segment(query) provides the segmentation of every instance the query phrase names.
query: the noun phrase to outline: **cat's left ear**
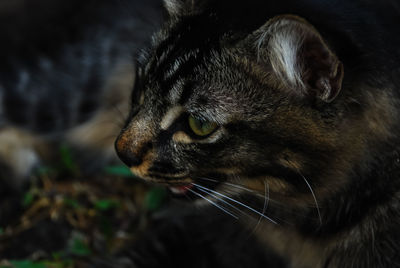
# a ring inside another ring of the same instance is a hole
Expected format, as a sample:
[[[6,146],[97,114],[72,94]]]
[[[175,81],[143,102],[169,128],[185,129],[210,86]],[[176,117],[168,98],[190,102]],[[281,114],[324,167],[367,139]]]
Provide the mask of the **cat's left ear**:
[[[343,77],[343,65],[334,54],[314,27],[302,18],[291,15],[284,15],[273,18],[250,36],[247,40],[251,42],[253,47],[257,53],[258,61],[269,61],[273,71],[277,76],[290,91],[296,95],[317,97],[326,102],[332,102],[341,90]]]

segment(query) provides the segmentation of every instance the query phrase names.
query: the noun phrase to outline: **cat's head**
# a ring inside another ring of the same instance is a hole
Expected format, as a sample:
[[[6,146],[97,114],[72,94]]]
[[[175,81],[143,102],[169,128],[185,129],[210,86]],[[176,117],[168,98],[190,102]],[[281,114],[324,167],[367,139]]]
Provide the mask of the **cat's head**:
[[[250,24],[238,22],[233,19],[220,18],[219,7],[201,2],[197,9],[193,1],[177,1],[165,1],[171,17],[162,30],[154,36],[152,47],[139,61],[135,86],[132,97],[132,109],[129,118],[116,143],[117,152],[134,174],[148,181],[169,185],[175,192],[223,198],[218,193],[233,196],[252,191],[263,196],[267,190],[272,198],[296,206],[307,206],[315,204],[315,194],[319,196],[328,195],[345,184],[347,175],[364,152],[365,147],[364,130],[369,128],[367,120],[359,108],[353,108],[348,93],[341,91],[344,74],[343,64],[314,27],[302,18],[292,15],[282,15],[266,19],[263,23],[256,19]]]

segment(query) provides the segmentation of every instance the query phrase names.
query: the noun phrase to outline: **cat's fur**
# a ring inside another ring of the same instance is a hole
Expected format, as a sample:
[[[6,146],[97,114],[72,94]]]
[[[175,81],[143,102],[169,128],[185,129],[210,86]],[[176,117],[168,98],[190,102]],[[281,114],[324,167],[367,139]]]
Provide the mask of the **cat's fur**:
[[[217,204],[230,214],[241,218],[251,228],[258,224],[257,237],[268,252],[273,252],[287,260],[289,267],[400,267],[400,179],[399,136],[400,39],[397,28],[400,22],[400,5],[395,1],[342,0],[326,1],[309,0],[249,1],[166,0],[170,18],[162,30],[154,36],[151,49],[141,57],[130,116],[116,143],[117,152],[135,174],[147,180],[173,186],[198,184],[190,190]],[[201,137],[195,135],[188,124],[188,116],[216,123],[219,127],[209,135]],[[269,217],[259,222],[260,215],[219,194],[219,192],[248,205]],[[166,240],[161,242],[165,248],[173,247],[175,241]],[[235,206],[252,217],[236,212]],[[198,247],[199,255],[207,244]],[[182,248],[191,246],[183,240]],[[220,224],[221,231],[228,225]],[[189,221],[186,228],[194,227]]]
[[[83,170],[93,170],[100,167],[104,160],[114,158],[113,142],[128,111],[129,97],[134,78],[134,58],[137,50],[147,42],[150,34],[158,27],[161,17],[161,1],[148,1],[125,0],[77,1],[19,0],[21,1],[0,1],[0,30],[1,34],[0,55],[1,59],[0,74],[0,166],[0,180],[10,185],[17,185],[30,174],[33,168],[57,151],[55,143],[64,142],[80,151],[77,161],[81,161]]]

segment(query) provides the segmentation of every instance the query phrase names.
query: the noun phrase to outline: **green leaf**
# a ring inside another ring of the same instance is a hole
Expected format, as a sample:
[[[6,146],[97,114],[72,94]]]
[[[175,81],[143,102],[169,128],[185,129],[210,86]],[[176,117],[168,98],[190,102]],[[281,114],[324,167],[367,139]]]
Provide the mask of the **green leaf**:
[[[31,205],[34,199],[35,195],[31,192],[30,191],[26,193],[25,194],[23,198],[23,201],[22,202],[23,206],[27,207]]]
[[[64,198],[63,203],[68,206],[74,209],[80,208],[81,206],[77,200],[72,199],[68,198]]]
[[[113,227],[110,221],[107,217],[101,217],[100,226],[102,234],[108,239],[112,236],[113,232]]]
[[[130,177],[134,177],[134,176],[128,167],[123,165],[120,165],[116,166],[106,166],[104,170],[106,174],[119,176]]]
[[[70,249],[71,253],[78,256],[87,256],[91,254],[91,251],[87,244],[81,239],[79,238],[75,238]]]
[[[106,211],[112,208],[114,208],[118,206],[119,204],[117,201],[108,199],[104,199],[102,200],[98,200],[94,205],[94,207],[98,210],[102,211]]]
[[[70,149],[67,145],[64,144],[60,146],[61,163],[66,170],[71,172],[76,173],[78,170],[76,163],[73,160],[72,153]]]
[[[11,264],[16,268],[46,268],[46,267],[43,263],[39,262],[34,262],[27,260],[21,260],[17,261],[10,261]]]
[[[40,176],[46,175],[50,175],[49,174],[54,172],[55,170],[55,169],[49,166],[41,166],[36,169],[36,174]]]
[[[4,229],[0,227],[0,236],[4,234]]]
[[[48,261],[43,261],[42,263],[46,266],[44,267],[51,268],[64,268],[69,267],[66,262],[62,262]]]
[[[145,208],[150,211],[154,211],[160,208],[165,199],[166,195],[166,188],[156,187],[152,189],[146,194],[144,204]]]
[[[46,266],[49,266],[49,268],[61,268],[74,267],[73,265],[73,261],[70,259],[64,257],[66,257],[66,253],[62,251],[57,251],[59,252],[54,252],[51,254],[53,260],[50,262],[45,262]]]

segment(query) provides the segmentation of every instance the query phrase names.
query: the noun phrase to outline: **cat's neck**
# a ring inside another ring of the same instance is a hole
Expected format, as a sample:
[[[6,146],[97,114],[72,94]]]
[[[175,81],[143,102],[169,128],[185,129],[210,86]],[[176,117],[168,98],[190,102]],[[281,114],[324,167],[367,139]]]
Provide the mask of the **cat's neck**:
[[[400,184],[400,139],[394,138],[389,141],[384,142],[368,155],[351,171],[349,182],[342,190],[325,200],[320,200],[319,205],[319,209],[321,216],[321,221],[316,220],[315,209],[309,209],[308,216],[301,219],[297,216],[295,220],[299,232],[306,236],[321,237],[334,236],[340,233],[345,233],[356,228],[361,228],[364,223],[370,224],[372,220],[379,225],[380,218],[378,214],[382,213],[382,209],[386,209],[394,203],[399,202]]]
[[[400,200],[400,139],[395,137],[391,139],[374,146],[370,146],[371,149],[358,164],[353,167],[348,174],[348,183],[334,193],[324,198],[316,193],[317,205],[301,205],[292,208],[282,207],[282,203],[276,202],[269,202],[268,208],[266,214],[272,218],[277,220],[279,228],[295,230],[302,236],[314,239],[336,236],[341,233],[345,233],[356,228],[362,228],[363,222],[369,223],[372,221],[379,225],[380,218],[379,215],[382,211]]]
[[[287,257],[298,267],[338,267],[344,267],[343,262],[348,251],[355,247],[359,250],[353,254],[355,261],[361,263],[370,257],[371,263],[375,263],[374,250],[386,250],[383,245],[390,245],[393,240],[392,234],[396,232],[396,223],[392,226],[389,222],[399,222],[400,214],[396,211],[400,204],[400,140],[395,138],[378,146],[378,150],[371,154],[368,159],[355,168],[350,175],[352,183],[346,186],[342,191],[319,203],[320,221],[315,208],[289,210],[285,212],[272,204],[268,209],[269,213],[279,215],[282,220],[276,225],[264,221],[256,228],[259,239],[282,255]],[[376,244],[377,235],[381,244]],[[365,244],[373,246],[357,247]]]

